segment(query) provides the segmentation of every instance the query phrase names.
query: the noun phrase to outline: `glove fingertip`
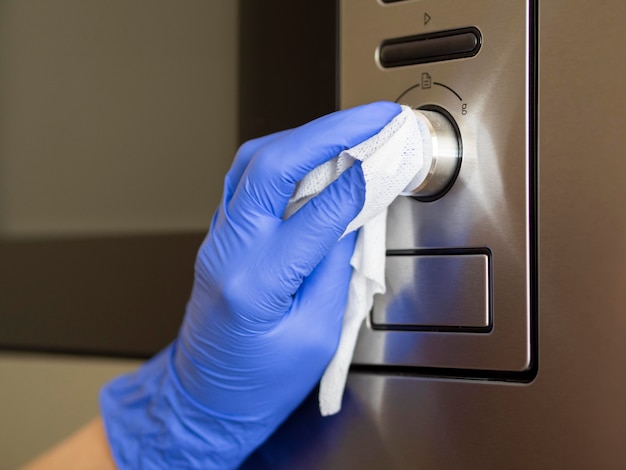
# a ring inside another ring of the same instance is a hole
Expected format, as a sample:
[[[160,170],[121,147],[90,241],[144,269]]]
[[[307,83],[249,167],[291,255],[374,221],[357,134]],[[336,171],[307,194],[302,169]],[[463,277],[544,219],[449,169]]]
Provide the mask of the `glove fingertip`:
[[[401,105],[397,103],[388,101],[377,101],[364,105],[372,110],[372,111],[381,114],[389,114],[391,117],[401,112]]]

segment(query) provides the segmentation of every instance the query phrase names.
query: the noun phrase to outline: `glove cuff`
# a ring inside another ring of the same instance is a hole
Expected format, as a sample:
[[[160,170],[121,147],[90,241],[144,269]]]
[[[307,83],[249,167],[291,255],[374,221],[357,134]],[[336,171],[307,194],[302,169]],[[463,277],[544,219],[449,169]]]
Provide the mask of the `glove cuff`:
[[[192,469],[221,469],[236,468],[259,443],[253,437],[263,433],[261,423],[246,422],[223,416],[219,416],[204,408],[184,391],[171,364],[177,346],[174,342],[134,372],[117,378],[103,387],[100,394],[100,407],[111,452],[119,469],[156,469],[169,468]]]

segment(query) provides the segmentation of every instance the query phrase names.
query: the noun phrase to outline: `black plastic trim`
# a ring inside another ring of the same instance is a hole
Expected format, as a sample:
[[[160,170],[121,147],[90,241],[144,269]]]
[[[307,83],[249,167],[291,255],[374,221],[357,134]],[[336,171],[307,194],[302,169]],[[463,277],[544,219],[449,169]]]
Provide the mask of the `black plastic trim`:
[[[338,87],[337,63],[339,42],[338,37],[338,0],[317,0],[313,2],[296,2],[289,0],[239,0],[239,80],[238,91],[239,103],[238,138],[240,142],[286,129],[295,127],[336,110]]]
[[[197,250],[205,236],[204,231],[172,234],[147,234],[47,239],[0,239],[0,350],[118,357],[149,358],[175,338],[185,312],[185,307],[193,283],[193,265]]]
[[[351,365],[350,369],[350,373],[358,373],[372,375],[399,376],[457,380],[471,380],[497,382],[529,383],[533,381],[536,376],[536,372],[532,368],[522,371],[504,371],[492,370],[466,369],[419,367],[411,366],[359,365]]]
[[[482,44],[482,35],[476,27],[468,27],[459,29],[433,32],[429,33],[385,40],[381,43],[378,49],[379,64],[384,68],[389,68],[457,59],[473,57],[480,51]],[[475,42],[471,48],[458,42],[465,38],[473,38]],[[455,40],[459,44],[454,44]]]
[[[538,172],[539,158],[538,144],[539,140],[539,20],[538,0],[530,0],[529,5],[530,28],[529,35],[529,67],[530,71],[529,82],[529,177],[529,218],[530,234],[529,238],[530,260],[530,314],[531,318],[530,331],[531,344],[530,365],[528,372],[530,382],[537,376],[539,369],[539,247],[538,234],[539,228],[538,221],[539,209],[538,205],[539,191],[539,176]]]

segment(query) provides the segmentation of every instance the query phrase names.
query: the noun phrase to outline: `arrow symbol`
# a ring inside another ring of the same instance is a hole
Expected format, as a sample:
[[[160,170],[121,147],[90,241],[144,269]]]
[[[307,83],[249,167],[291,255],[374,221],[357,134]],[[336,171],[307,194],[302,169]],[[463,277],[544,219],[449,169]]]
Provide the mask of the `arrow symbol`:
[[[430,22],[431,18],[431,17],[428,13],[424,13],[424,25],[426,25]]]

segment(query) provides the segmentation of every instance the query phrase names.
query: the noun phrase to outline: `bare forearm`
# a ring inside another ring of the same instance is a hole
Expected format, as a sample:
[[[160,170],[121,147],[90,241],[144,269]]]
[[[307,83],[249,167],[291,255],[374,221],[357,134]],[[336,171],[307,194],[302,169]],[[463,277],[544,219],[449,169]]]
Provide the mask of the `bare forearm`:
[[[105,434],[102,420],[97,418],[26,466],[22,470],[115,470],[116,466],[111,456],[107,440]]]

